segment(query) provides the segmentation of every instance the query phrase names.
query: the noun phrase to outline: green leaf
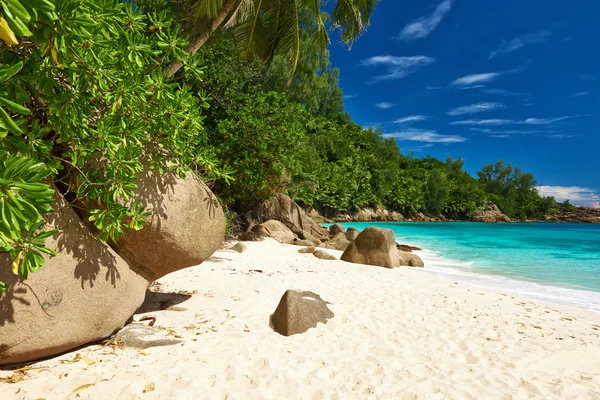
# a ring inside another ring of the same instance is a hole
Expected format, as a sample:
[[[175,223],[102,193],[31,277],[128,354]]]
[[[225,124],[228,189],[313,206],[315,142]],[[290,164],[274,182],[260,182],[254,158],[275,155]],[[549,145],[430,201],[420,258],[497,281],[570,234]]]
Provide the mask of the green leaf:
[[[32,113],[29,109],[2,97],[0,97],[0,103],[2,103],[10,110],[14,112],[16,112],[23,115],[29,115]]]

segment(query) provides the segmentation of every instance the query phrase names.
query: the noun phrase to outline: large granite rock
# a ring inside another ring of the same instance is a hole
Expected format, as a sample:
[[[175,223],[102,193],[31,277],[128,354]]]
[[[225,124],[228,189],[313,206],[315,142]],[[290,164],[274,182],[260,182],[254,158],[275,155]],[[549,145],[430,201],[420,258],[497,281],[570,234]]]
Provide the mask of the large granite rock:
[[[478,211],[471,215],[471,219],[476,222],[510,222],[511,220],[509,217],[502,213],[496,205],[491,202],[486,201],[482,207]]]
[[[334,313],[327,307],[327,303],[321,299],[319,295],[309,291],[287,290],[281,299],[279,304],[271,317],[272,324],[275,331],[285,336],[303,333],[312,328],[316,327],[318,323],[326,323],[329,319],[334,317]]]
[[[276,220],[270,220],[254,227],[253,228],[252,232],[264,237],[270,237],[276,240],[281,243],[290,244],[294,242],[295,236],[293,232],[285,225],[281,222]]]
[[[424,267],[424,263],[422,259],[417,255],[411,252],[399,251],[399,262],[400,266],[419,267]]]
[[[29,361],[55,355],[88,343],[108,337],[116,330],[120,329],[144,301],[146,291],[155,274],[149,270],[129,265],[109,247],[84,227],[77,215],[60,195],[56,195],[53,207],[56,211],[47,215],[49,228],[56,228],[60,232],[46,240],[46,244],[59,254],[55,257],[44,256],[46,263],[39,271],[30,274],[26,281],[11,273],[11,260],[5,255],[0,256],[0,280],[10,285],[7,291],[0,294],[0,365]]]
[[[364,264],[384,267],[389,268],[394,268],[399,266],[398,250],[397,250],[393,232],[391,230],[374,227],[368,227],[359,234],[355,241],[351,243],[342,255],[341,260],[354,263]]]
[[[132,201],[138,201],[147,209],[153,213],[144,227],[139,231],[128,230],[123,238],[113,246],[121,256],[131,264],[152,270],[155,279],[175,271],[200,264],[214,253],[223,242],[226,226],[225,216],[221,206],[213,193],[193,172],[184,179],[169,173],[161,174],[146,167],[137,180],[138,188]]]

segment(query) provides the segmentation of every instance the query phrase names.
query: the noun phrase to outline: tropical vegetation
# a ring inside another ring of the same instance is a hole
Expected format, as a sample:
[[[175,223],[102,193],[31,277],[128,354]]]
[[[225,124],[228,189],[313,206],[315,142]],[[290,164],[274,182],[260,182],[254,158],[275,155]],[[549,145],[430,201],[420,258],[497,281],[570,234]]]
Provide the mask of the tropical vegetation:
[[[402,155],[393,138],[384,138],[380,131],[358,125],[344,111],[338,69],[331,67],[327,45],[329,41],[326,27],[337,29],[344,43],[351,44],[368,25],[376,0],[336,0],[330,17],[324,13],[322,1],[190,0],[140,0],[130,3],[113,0],[2,0],[0,11],[0,185],[0,251],[11,256],[13,272],[23,278],[42,267],[45,255],[52,256],[55,249],[46,246],[46,239],[57,232],[44,226],[59,195],[76,207],[85,203],[88,219],[103,240],[118,241],[127,229],[141,229],[150,212],[133,200],[137,175],[146,168],[183,175],[192,170],[209,183],[231,215],[243,212],[278,193],[287,193],[302,205],[330,213],[356,210],[368,206],[388,208],[410,216],[419,213],[466,219],[489,199],[510,216],[521,218],[541,216],[557,206],[552,199],[543,199],[536,193],[534,177],[501,162],[484,167],[475,179],[463,169],[462,159],[441,160]]]

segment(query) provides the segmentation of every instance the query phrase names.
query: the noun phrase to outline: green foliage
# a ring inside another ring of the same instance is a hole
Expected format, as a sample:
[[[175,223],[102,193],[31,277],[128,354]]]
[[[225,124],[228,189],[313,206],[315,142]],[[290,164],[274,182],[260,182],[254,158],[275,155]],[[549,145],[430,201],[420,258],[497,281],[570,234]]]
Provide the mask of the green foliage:
[[[572,205],[568,199],[561,204],[560,205],[560,210],[564,212],[570,212],[574,211],[576,207]]]
[[[291,172],[300,166],[295,163],[293,156],[298,144],[304,141],[304,133],[301,122],[304,111],[299,105],[289,102],[284,94],[272,92],[258,92],[248,98],[242,106],[228,114],[226,118],[219,121],[210,139],[219,158],[232,172],[233,181],[225,193],[232,193],[224,198],[229,201],[247,203],[268,198],[284,190]]]
[[[286,92],[290,100],[302,104],[306,110],[314,114],[327,115],[343,111],[343,96],[342,91],[338,84],[339,78],[339,69],[331,67],[328,50],[319,46],[315,39],[318,34],[318,23],[311,14],[301,13],[300,20],[303,28],[300,32],[300,45],[301,51],[299,61],[294,73],[289,71],[284,57],[278,54],[275,55],[267,70],[263,85],[265,90],[270,91]],[[322,13],[323,19],[327,20],[326,14]]]
[[[41,215],[52,211],[51,204],[53,200],[54,190],[50,189],[49,185],[39,181],[48,177],[51,172],[43,163],[37,163],[30,158],[19,156],[8,157],[7,153],[0,154],[0,215],[1,219],[0,228],[0,251],[8,254],[13,259],[12,272],[26,278],[30,272],[35,272],[45,263],[41,253],[55,255],[54,251],[45,246],[45,239],[54,234],[56,230],[45,231],[41,230],[45,222]],[[0,281],[0,291],[6,290],[6,285]]]
[[[214,33],[213,21],[223,21],[222,28],[230,30],[242,59],[250,60],[255,57],[270,62],[277,53],[284,60],[288,70],[293,74],[299,62],[301,51],[301,35],[304,27],[302,15],[309,15],[315,26],[313,41],[319,48],[325,50],[329,43],[329,36],[325,25],[326,19],[322,12],[325,2],[317,1],[273,0],[197,0],[188,2],[186,10],[192,10],[189,17],[191,30],[201,47],[207,37]],[[379,0],[338,0],[335,5],[330,23],[334,28],[339,29],[344,43],[351,45],[370,23],[370,16]]]
[[[27,169],[3,187],[4,203],[10,205],[9,219],[18,209],[28,221],[14,219],[2,249],[19,262],[20,253],[30,267],[19,269],[23,277],[40,266],[41,261],[34,251],[19,252],[29,244],[43,252],[44,233],[37,235],[39,215],[50,209],[38,208],[38,215],[24,213],[17,204],[27,207],[16,194],[37,207],[41,207],[50,199],[52,191],[47,184],[53,180],[65,191],[90,204],[99,204],[98,209],[90,211],[90,217],[103,239],[119,240],[125,229],[140,229],[149,213],[131,199],[137,187],[135,180],[145,164],[161,173],[167,170],[183,175],[191,168],[210,179],[225,179],[208,144],[202,112],[207,106],[205,98],[184,85],[167,80],[161,72],[165,64],[175,59],[184,59],[187,40],[179,34],[179,28],[165,12],[143,16],[135,12],[130,5],[114,0],[65,0],[55,3],[48,0],[22,0],[29,18],[3,9],[2,15],[16,34],[15,40],[8,38],[5,27],[2,38],[9,46],[0,43],[0,139],[6,152],[3,161],[6,174],[12,165],[27,162]],[[199,81],[203,73],[196,58],[189,58],[185,63],[185,76]],[[20,180],[33,187],[31,194]],[[27,30],[15,22],[16,14]],[[10,0],[13,9],[19,0]],[[24,238],[15,239],[17,230]]]
[[[448,199],[449,192],[448,183],[445,175],[440,169],[434,169],[429,176],[426,187],[426,207],[429,214],[434,215],[440,215],[445,207]]]
[[[536,182],[532,174],[522,172],[519,167],[513,168],[511,164],[506,164],[501,160],[494,164],[485,165],[478,173],[479,180],[489,194],[490,199],[499,207],[501,211],[511,217],[525,219],[529,217],[540,217],[548,213],[555,203],[553,198],[542,198],[538,193],[536,189]]]

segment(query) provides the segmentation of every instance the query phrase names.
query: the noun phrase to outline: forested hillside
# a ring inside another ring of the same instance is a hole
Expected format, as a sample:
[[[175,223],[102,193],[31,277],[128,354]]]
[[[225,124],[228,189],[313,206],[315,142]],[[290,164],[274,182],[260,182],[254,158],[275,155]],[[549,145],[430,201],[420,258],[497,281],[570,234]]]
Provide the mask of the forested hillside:
[[[350,211],[370,206],[380,206],[407,216],[423,213],[433,216],[443,215],[455,219],[465,219],[487,200],[494,202],[504,213],[514,218],[541,217],[557,205],[552,198],[540,198],[535,189],[536,183],[533,176],[500,161],[486,166],[478,173],[478,179],[464,172],[462,159],[438,160],[430,157],[420,158],[402,154],[393,138],[384,138],[381,131],[360,127],[344,112],[342,91],[338,83],[340,70],[331,66],[328,51],[314,43],[319,30],[318,22],[306,13],[301,15],[300,57],[294,73],[289,70],[286,57],[277,53],[266,63],[256,58],[241,58],[233,34],[221,34],[202,47],[198,53],[204,74],[200,79],[180,78],[208,99],[210,107],[205,110],[205,125],[210,141],[223,170],[231,171],[232,180],[215,180],[215,190],[231,211],[245,211],[256,202],[284,191],[301,204],[321,210]],[[176,2],[172,4],[175,15],[181,15]]]

